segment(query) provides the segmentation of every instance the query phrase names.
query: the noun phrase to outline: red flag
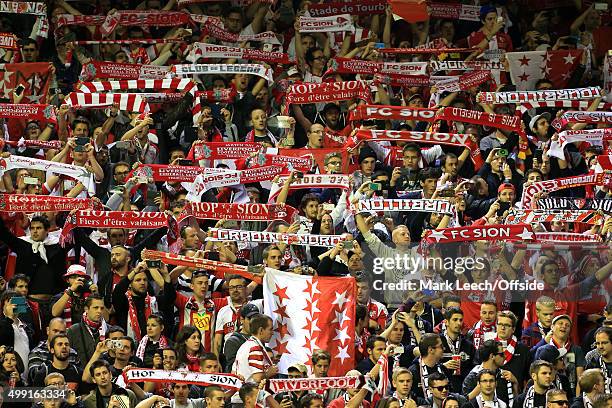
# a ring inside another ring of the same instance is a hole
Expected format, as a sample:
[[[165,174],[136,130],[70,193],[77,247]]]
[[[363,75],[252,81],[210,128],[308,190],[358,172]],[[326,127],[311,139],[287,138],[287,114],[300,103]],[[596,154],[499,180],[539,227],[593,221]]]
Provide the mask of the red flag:
[[[429,17],[427,8],[427,4],[425,0],[389,0],[391,7],[393,13],[399,16],[405,20],[412,23],[422,21],[426,21]]]
[[[544,78],[550,79],[556,89],[565,89],[572,74],[580,62],[582,50],[558,50],[556,51],[540,51],[518,52],[506,53],[506,57],[509,63],[510,73],[513,81],[517,86],[517,90],[533,90],[537,81]]]
[[[332,356],[328,376],[341,376],[354,367],[354,347],[356,296],[356,285],[354,277],[315,277],[307,275],[300,275],[268,269],[264,279],[264,300],[265,314],[273,319],[275,332],[269,344],[275,354],[280,356],[279,368],[281,372],[286,373],[288,367],[297,362],[312,366],[311,357],[314,351],[320,349],[328,351]]]

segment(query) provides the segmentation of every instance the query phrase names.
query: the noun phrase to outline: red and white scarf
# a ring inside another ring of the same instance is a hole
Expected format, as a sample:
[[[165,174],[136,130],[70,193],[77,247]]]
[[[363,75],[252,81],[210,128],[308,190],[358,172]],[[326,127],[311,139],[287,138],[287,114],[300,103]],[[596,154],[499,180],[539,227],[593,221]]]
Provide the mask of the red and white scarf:
[[[191,79],[183,78],[172,78],[170,79],[141,79],[115,80],[88,82],[80,82],[77,86],[77,92],[86,93],[96,93],[117,90],[127,91],[128,90],[142,90],[146,89],[167,90],[176,90],[193,94],[195,90],[196,83]]]
[[[561,119],[562,126],[564,126],[568,123],[582,123],[597,124],[601,123],[608,124],[612,124],[612,112],[600,111],[567,111],[562,114]]]
[[[255,42],[262,42],[280,45],[280,43],[275,32],[268,31],[257,34],[241,34],[231,33],[225,29],[223,22],[219,17],[192,14],[191,17],[193,21],[201,24],[202,34],[207,34],[218,40],[232,43]]]
[[[228,58],[260,61],[274,63],[289,64],[290,62],[288,54],[279,52],[268,52],[256,49],[225,46],[221,45],[196,42],[193,46],[192,50],[187,57],[187,61],[193,62],[197,62],[199,58],[211,58],[228,59]]]
[[[206,241],[225,241],[229,240],[243,242],[268,243],[283,243],[293,245],[310,245],[324,247],[333,247],[345,237],[341,235],[296,234],[292,234],[261,231],[263,232],[212,228],[209,229]]]
[[[571,344],[569,340],[569,338],[563,345],[559,344],[555,341],[554,337],[551,337],[551,341],[547,344],[555,346],[558,350],[560,354],[560,358],[564,356],[569,352],[571,348]]]
[[[7,118],[13,118],[43,121],[47,121],[53,123],[57,123],[57,119],[55,113],[54,106],[45,104],[16,104],[0,103],[0,117]]]
[[[485,333],[496,333],[496,323],[486,324],[479,320],[474,326],[472,330],[473,344],[476,349],[479,349],[485,337]]]
[[[548,155],[565,161],[565,156],[564,149],[567,144],[578,142],[586,142],[593,145],[602,146],[603,141],[612,139],[612,128],[605,128],[607,129],[573,130],[566,130],[558,133],[558,140],[551,140]]]
[[[523,208],[531,208],[532,199],[535,194],[543,191],[550,192],[557,191],[563,189],[582,186],[593,185],[601,185],[604,181],[604,174],[592,174],[568,177],[531,183],[523,189],[523,195],[521,201]]]
[[[273,81],[273,72],[271,69],[259,64],[179,64],[171,66],[173,73],[177,76],[208,75],[246,74],[250,75],[254,75],[267,80],[270,85]]]
[[[138,79],[164,79],[170,74],[170,67],[166,66],[145,65],[141,64],[118,63],[103,61],[92,61],[83,66],[79,79],[82,81],[91,81],[95,79],[135,80]]]
[[[131,112],[138,112],[142,113],[147,112],[151,109],[144,98],[137,94],[109,93],[90,93],[72,92],[66,97],[65,102],[68,106],[91,109],[103,109],[118,103],[120,110]]]
[[[432,84],[436,87],[438,92],[458,92],[467,90],[478,86],[492,79],[490,71],[476,70],[477,71],[468,72],[460,76],[452,76],[447,78],[436,80],[432,77]]]
[[[423,242],[430,243],[464,242],[481,240],[492,241],[502,240],[503,241],[518,240],[522,241],[527,240],[532,240],[536,237],[530,224],[518,224],[514,225],[496,224],[497,225],[475,226],[445,228],[434,230],[429,230],[424,238]]]
[[[382,84],[394,87],[412,87],[416,86],[421,87],[426,86],[426,87],[431,85],[430,77],[427,75],[408,75],[386,74],[374,74],[373,85],[377,86]]]
[[[410,120],[432,122],[436,120],[437,109],[415,108],[411,108],[402,106],[380,105],[359,105],[354,109],[349,112],[349,121],[372,119],[385,120],[398,120],[405,121]]]
[[[481,102],[497,104],[520,104],[524,102],[542,102],[562,100],[591,99],[602,97],[601,88],[597,87],[590,87],[588,88],[565,89],[557,90],[523,91],[505,92],[482,92],[477,95],[477,102]]]
[[[356,31],[350,14],[339,14],[339,15],[320,17],[313,17],[301,16],[299,19],[299,28],[301,33],[333,32],[343,32],[347,31],[353,33]]]
[[[290,206],[284,205],[249,203],[240,204],[234,203],[188,202],[182,215],[187,216],[193,216],[198,219],[222,219],[248,221],[272,221],[278,219],[282,219],[290,223],[294,221],[297,216],[297,210]]]
[[[478,124],[517,132],[521,132],[521,117],[498,114],[494,114],[483,112],[452,107],[446,107],[437,115],[435,119],[440,119]]]
[[[517,108],[523,115],[527,110],[541,108],[559,108],[584,109],[588,109],[592,103],[591,101],[569,100],[550,100],[546,101],[532,101],[524,102],[520,105],[517,106]],[[612,109],[612,103],[601,102],[597,107],[598,110],[607,110]]]
[[[75,209],[84,210],[94,208],[94,202],[88,198],[73,198],[57,196],[34,195],[24,194],[0,194],[0,211],[5,212],[49,212],[70,211]]]
[[[152,341],[148,335],[144,335],[140,341],[136,353],[136,357],[137,357],[144,361],[145,353],[148,342]],[[166,349],[169,343],[168,340],[165,336],[161,335],[158,342],[158,349]]]
[[[321,174],[308,174],[290,184],[289,190],[320,188],[321,189],[333,188],[336,189],[342,189],[346,191],[350,190],[349,176],[347,175]],[[287,178],[286,176],[281,176],[277,182],[273,182],[270,190],[269,203],[273,203],[278,195]]]
[[[105,339],[105,335],[107,330],[107,326],[106,322],[102,317],[100,322],[96,322],[88,319],[86,311],[84,312],[81,320],[84,325],[85,325],[95,339],[94,333],[98,333],[98,341],[102,341]]]
[[[127,333],[128,336],[133,338],[136,342],[140,342],[142,334],[142,331],[139,325],[138,317],[138,313],[131,290],[126,291],[126,297],[128,301],[128,310]],[[147,293],[145,296],[144,310],[145,322],[151,314],[157,312],[157,301],[155,297],[151,296]]]
[[[3,147],[5,144],[13,147],[17,148],[19,152],[23,152],[28,148],[51,149],[62,149],[62,142],[58,140],[45,141],[41,140],[27,140],[22,137],[17,141],[9,141],[0,139],[0,147]]]
[[[517,339],[515,335],[511,335],[513,336],[508,340],[507,339],[507,344],[505,349],[504,352],[504,365],[509,363],[512,358],[514,354],[517,343]],[[497,341],[501,341],[498,336],[496,339]]]
[[[239,159],[250,156],[251,153],[258,152],[262,148],[260,144],[252,142],[251,143],[243,142],[206,142],[206,143],[192,144],[192,152],[193,150],[195,160],[214,160],[235,159]]]
[[[328,69],[324,76],[335,74],[363,74],[367,75],[382,74],[405,75],[427,75],[428,62],[385,62],[371,61],[347,58],[337,57],[329,61]]]
[[[309,5],[308,12],[311,17],[323,17],[334,16],[343,13],[353,15],[363,15],[384,14],[386,8],[387,2],[383,0],[361,0],[358,2],[353,3],[337,2],[330,2],[314,4]]]
[[[475,5],[459,4],[437,3],[428,3],[428,12],[431,17],[446,19],[473,21],[480,21],[480,7]]]
[[[442,71],[464,71],[468,70],[481,71],[490,71],[492,70],[505,71],[505,67],[501,62],[495,61],[488,61],[484,60],[470,61],[447,60],[443,61],[429,61],[433,72]]]
[[[368,102],[371,100],[371,93],[369,84],[365,81],[345,81],[341,82],[305,83],[291,85],[286,95],[286,104],[306,104],[338,101],[347,100],[358,98]]]
[[[247,169],[245,170],[228,170],[227,172],[219,173],[215,172],[210,174],[206,172],[199,174],[192,183],[183,183],[183,187],[187,189],[189,193],[186,199],[190,201],[200,201],[203,193],[213,188],[218,188],[259,182],[272,180],[277,176],[288,173],[286,167],[274,165]]]
[[[151,178],[156,182],[165,182],[169,183],[184,182],[193,182],[198,175],[206,171],[211,173],[215,172],[220,173],[226,173],[225,169],[201,168],[203,167],[189,166],[161,165],[152,164],[141,164],[128,175],[129,178],[136,176],[141,177]]]
[[[365,376],[347,376],[345,377],[331,377],[309,378],[281,379],[271,379],[266,382],[266,388],[271,394],[275,394],[283,392],[312,391],[320,391],[334,389],[360,389],[365,383]],[[264,356],[268,355],[264,350]]]
[[[371,200],[361,200],[355,205],[357,212],[366,211],[408,211],[429,212],[431,213],[452,214],[452,205],[447,200],[423,199],[412,199],[408,200],[398,199],[380,199],[376,198]]]
[[[123,378],[126,383],[141,382],[167,383],[168,382],[172,383],[189,384],[203,386],[216,386],[235,391],[239,390],[242,385],[242,380],[237,376],[232,374],[218,373],[212,373],[214,374],[196,372],[180,371],[171,371],[156,369],[132,368],[123,373]]]
[[[531,224],[540,223],[548,223],[558,221],[570,223],[578,222],[593,225],[604,219],[603,216],[599,214],[594,210],[562,210],[564,209],[554,210],[539,209],[537,210],[514,210],[505,218],[505,224],[510,224],[508,225],[523,223]]]

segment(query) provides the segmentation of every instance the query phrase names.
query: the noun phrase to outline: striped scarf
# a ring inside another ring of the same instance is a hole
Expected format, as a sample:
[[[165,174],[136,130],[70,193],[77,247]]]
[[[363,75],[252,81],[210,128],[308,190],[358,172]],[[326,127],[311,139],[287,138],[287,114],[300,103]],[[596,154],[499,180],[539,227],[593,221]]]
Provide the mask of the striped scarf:
[[[604,377],[606,393],[611,394],[612,394],[612,377],[608,371],[606,364],[602,356],[599,356],[598,360],[599,362],[600,368]]]
[[[517,340],[516,336],[512,335],[511,339],[507,341],[507,345],[504,351],[504,365],[509,363],[513,356],[517,342]],[[496,341],[500,341],[502,340],[498,338],[500,337],[496,337]]]
[[[531,386],[527,391],[524,402],[523,403],[523,408],[534,408],[534,403],[535,391],[534,386]]]
[[[472,330],[473,344],[476,349],[479,349],[481,345],[484,340],[485,333],[490,333],[496,331],[496,323],[486,324],[479,320],[475,325]]]

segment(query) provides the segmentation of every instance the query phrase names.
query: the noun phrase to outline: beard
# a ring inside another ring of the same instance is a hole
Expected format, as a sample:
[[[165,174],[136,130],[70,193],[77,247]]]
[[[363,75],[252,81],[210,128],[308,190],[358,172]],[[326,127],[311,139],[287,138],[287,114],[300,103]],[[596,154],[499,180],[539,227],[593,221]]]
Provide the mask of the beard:
[[[54,354],[54,358],[58,360],[59,361],[64,362],[68,360],[69,358],[69,353],[63,354],[64,353],[60,354]]]

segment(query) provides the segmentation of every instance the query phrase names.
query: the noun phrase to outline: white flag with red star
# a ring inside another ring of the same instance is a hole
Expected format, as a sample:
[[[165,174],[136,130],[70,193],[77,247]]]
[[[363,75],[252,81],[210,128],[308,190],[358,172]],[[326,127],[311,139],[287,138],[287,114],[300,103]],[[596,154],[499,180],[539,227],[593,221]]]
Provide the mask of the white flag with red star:
[[[341,376],[354,367],[354,353],[356,290],[355,278],[349,277],[315,277],[272,270],[268,269],[264,281],[264,304],[265,314],[273,319],[274,334],[269,344],[275,355],[280,356],[279,369],[281,373],[286,373],[289,366],[296,363],[302,363],[311,367],[311,356],[316,349],[328,350],[332,357],[328,376]]]
[[[581,58],[582,50],[559,50],[555,51],[543,51],[513,52],[505,54],[509,64],[510,75],[518,90],[534,90],[537,81],[544,78],[551,80],[556,89],[561,89],[566,87],[571,76],[579,63]]]

